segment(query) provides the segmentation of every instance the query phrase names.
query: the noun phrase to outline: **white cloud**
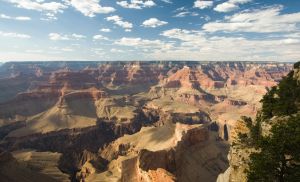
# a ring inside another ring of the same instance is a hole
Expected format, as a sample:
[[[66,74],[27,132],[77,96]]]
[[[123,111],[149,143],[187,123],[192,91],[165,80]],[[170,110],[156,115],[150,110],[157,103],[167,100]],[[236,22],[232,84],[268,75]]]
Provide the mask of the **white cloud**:
[[[131,31],[132,27],[133,29],[133,24],[129,22],[125,21],[123,21],[123,18],[117,15],[115,15],[113,16],[107,17],[106,20],[109,21],[110,21],[119,26],[123,28],[127,31]]]
[[[80,40],[86,38],[86,36],[78,34],[64,35],[65,34],[54,33],[50,33],[48,36],[50,40],[58,41],[61,40]]]
[[[300,38],[300,32],[296,32],[298,33],[292,33],[284,35],[285,37],[292,38]]]
[[[253,0],[229,0],[229,2],[236,4],[243,4],[251,2]]]
[[[300,43],[300,39],[295,39],[290,38],[286,39],[283,39],[278,42],[281,44],[299,44]]]
[[[68,3],[67,4],[72,6],[77,10],[86,16],[90,17],[94,17],[96,13],[97,14],[106,14],[111,13],[115,11],[115,8],[111,7],[105,7],[100,5],[100,0],[63,0]]]
[[[178,8],[175,10],[174,11],[174,12],[187,11],[188,9],[187,8],[183,6],[183,7]]]
[[[178,8],[172,12],[177,13],[172,17],[180,17],[178,18],[189,16],[196,16],[200,15],[196,12],[193,12],[188,9],[189,8],[183,7],[179,7],[181,8]]]
[[[16,17],[13,19],[23,21],[28,21],[32,19],[29,17],[21,16],[17,16],[19,17]]]
[[[180,12],[173,16],[176,17],[184,17],[188,16],[190,12],[186,11],[182,11],[184,12]]]
[[[199,16],[199,14],[195,12],[185,11],[181,12],[180,12],[173,16],[174,17],[180,18],[188,16]]]
[[[173,29],[162,32],[162,35],[170,39],[176,40],[177,44],[170,50],[164,50],[164,51],[157,49],[148,54],[148,57],[161,60],[165,59],[188,60],[198,60],[221,61],[231,60],[242,61],[264,60],[265,61],[288,61],[300,59],[300,55],[295,54],[300,47],[300,37],[292,35],[294,38],[284,38],[280,37],[274,38],[269,38],[265,37],[262,39],[250,39],[239,36],[217,36],[201,31],[196,30],[174,29]]]
[[[48,35],[50,40],[70,40],[68,36],[59,34],[57,33],[51,33]]]
[[[95,40],[108,40],[108,38],[103,36],[104,35],[101,35],[97,34],[99,35],[94,35],[93,38]]]
[[[59,50],[66,52],[73,52],[74,50],[74,49],[67,47],[63,48],[62,48]]]
[[[160,0],[166,3],[172,4],[173,2],[170,0]]]
[[[57,20],[56,14],[52,13],[45,13],[44,15],[46,16],[39,19],[41,20],[46,21],[52,21]]]
[[[280,12],[283,7],[281,6],[276,6],[263,9],[248,11],[246,11],[239,13],[226,17],[224,21],[212,22],[203,25],[203,30],[210,32],[222,31],[231,32],[259,32],[263,33],[280,32],[287,32],[300,30],[297,27],[297,23],[300,23],[300,13],[282,14]]]
[[[222,61],[229,60],[272,60],[276,61],[281,60],[290,61],[300,59],[299,51],[300,47],[300,12],[290,13],[283,11],[283,6],[271,6],[258,9],[250,9],[235,13],[235,12],[216,21],[206,22],[200,30],[173,29],[161,32],[160,37],[151,39],[147,39],[140,37],[124,37],[117,40],[108,39],[107,34],[103,33],[113,31],[112,27],[106,26],[101,27],[98,33],[93,34],[90,38],[97,45],[102,42],[107,43],[105,49],[101,50],[95,50],[99,56],[107,53],[115,59],[120,52],[121,59],[147,58],[151,59],[202,60],[218,60]],[[54,0],[6,0],[21,8],[34,10],[41,13],[43,19],[52,20],[57,19],[57,15],[63,12],[66,8],[70,8],[78,10],[86,16],[91,17],[95,16],[99,13],[104,13],[113,12],[112,8],[108,11],[102,5],[101,0],[78,1]],[[199,9],[209,8],[216,4],[215,11],[228,12],[239,8],[245,3],[251,2],[251,0],[238,0],[208,1],[193,0],[195,8],[186,6],[172,12],[175,17],[196,16]],[[126,2],[128,7],[139,9],[155,6],[155,4],[167,6],[162,1],[168,3],[168,0],[152,1],[154,3],[139,0],[127,1],[123,0],[118,2]],[[132,31],[134,26],[130,19],[124,19],[119,16],[115,16],[107,15],[106,20],[116,25],[121,27],[126,31]],[[58,32],[49,34],[49,39],[54,40],[81,40],[87,37],[79,34],[67,34]],[[48,56],[49,52],[43,49],[45,47],[34,47],[28,50],[20,45],[17,51],[23,49],[25,56],[19,58],[24,60],[29,53],[34,53],[39,56]],[[9,39],[3,37],[17,38],[12,42],[31,38],[30,35],[12,32],[4,32],[0,31],[0,38],[4,40]],[[164,25],[168,23],[167,21],[162,21],[155,18],[150,18],[141,24],[145,27],[155,27]],[[71,44],[67,47],[59,47],[56,51],[61,52],[63,56],[70,54],[69,52],[74,51],[74,54],[78,52],[79,48]],[[0,19],[21,20],[30,20],[30,17],[22,16],[18,16],[11,14],[0,14]],[[92,53],[90,48],[86,48],[82,45],[79,52]],[[255,32],[255,39],[243,32]],[[208,21],[210,17],[203,15],[198,17]],[[8,49],[7,55],[2,54],[6,58],[14,55],[10,54]],[[218,31],[222,32],[222,36],[219,34],[213,33]],[[186,24],[193,23],[189,20]],[[81,41],[72,42],[75,44]],[[99,5],[102,10],[99,10]]]
[[[168,22],[159,20],[156,18],[151,18],[149,19],[144,21],[142,25],[145,27],[146,27],[157,28],[155,27],[162,26],[168,24]]]
[[[31,10],[42,11],[47,11],[55,13],[60,12],[61,12],[68,7],[67,6],[61,3],[55,2],[46,2],[38,0],[7,0],[11,3],[16,4],[17,7]]]
[[[205,20],[206,21],[212,20],[211,19],[211,17],[207,15],[203,15],[205,16],[201,16],[200,18]]]
[[[69,47],[51,47],[48,49],[56,51],[51,53],[61,53],[61,51],[66,52],[71,52],[75,51],[73,48]]]
[[[123,53],[125,51],[118,49],[112,48],[110,51],[110,52],[115,53]]]
[[[91,51],[98,56],[105,56],[105,51],[101,48],[92,48]]]
[[[239,6],[235,4],[227,2],[224,2],[224,3],[217,5],[214,9],[215,11],[222,12],[228,12],[233,11],[239,8]]]
[[[253,1],[251,0],[229,0],[229,1],[219,4],[214,8],[215,11],[222,12],[229,12],[239,9],[239,5],[238,7],[239,4],[243,4]]]
[[[0,18],[5,19],[11,19],[13,18],[9,16],[4,14],[0,14]]]
[[[117,4],[124,8],[135,9],[149,8],[150,7],[156,6],[155,2],[151,0],[131,0],[130,2],[123,0],[125,1],[117,1]]]
[[[171,39],[175,39],[180,40],[181,44],[181,46],[196,49],[194,48],[199,49],[199,45],[205,45],[207,42],[208,41],[205,36],[205,33],[200,31],[192,30],[179,29],[175,28],[176,29],[172,29],[164,31],[161,35]]]
[[[8,0],[8,2],[15,4],[17,7],[26,9],[39,11],[41,12],[45,12],[45,14],[46,18],[40,18],[43,20],[55,20],[57,19],[55,15],[58,13],[62,13],[64,9],[68,8],[68,6],[71,6],[86,16],[90,17],[94,17],[96,13],[97,14],[105,14],[110,13],[115,11],[115,8],[102,6],[100,4],[100,0],[61,0],[64,2],[62,3],[53,1],[51,2],[46,2],[43,0]]]
[[[112,31],[108,28],[103,28],[99,30],[102,32],[106,32],[107,33]]]
[[[194,3],[194,7],[197,8],[202,9],[209,8],[213,6],[213,1],[201,0],[196,0]]]
[[[155,1],[150,0],[146,0],[144,3],[144,7],[151,7],[157,5],[153,2]]]
[[[79,40],[79,39],[83,39],[87,37],[86,36],[78,34],[73,33],[71,36],[72,37]]]
[[[45,51],[43,50],[38,49],[34,50],[36,49],[30,49],[32,50],[27,50],[24,52],[29,53],[43,53]]]
[[[20,16],[14,17],[3,14],[0,14],[0,18],[5,19],[9,19],[23,21],[28,21],[32,19],[30,17]]]
[[[115,41],[114,44],[119,45],[125,46],[129,46],[134,47],[138,49],[143,49],[147,48],[156,49],[172,49],[170,48],[174,45],[171,43],[166,43],[160,40],[151,40],[139,38],[132,38],[124,37],[119,40]]]
[[[0,35],[1,37],[16,38],[27,39],[31,38],[31,36],[26,34],[22,34],[13,32],[4,32],[0,31]]]
[[[25,9],[38,11],[48,13],[52,13],[50,14],[54,15],[58,13],[62,13],[65,8],[66,10],[67,6],[65,4],[57,2],[51,1],[53,2],[45,2],[42,0],[6,0],[9,2],[16,5],[16,7]]]

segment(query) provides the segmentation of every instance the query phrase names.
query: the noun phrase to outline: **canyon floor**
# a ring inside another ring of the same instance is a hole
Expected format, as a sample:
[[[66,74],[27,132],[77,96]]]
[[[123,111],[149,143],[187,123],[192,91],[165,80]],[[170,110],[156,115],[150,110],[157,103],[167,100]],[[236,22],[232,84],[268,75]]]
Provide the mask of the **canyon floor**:
[[[223,62],[152,62],[9,62],[0,66],[0,171],[1,181],[54,181],[145,182],[170,182],[229,181],[228,173],[230,146],[240,116],[254,117],[261,106],[259,102],[268,89],[277,84],[292,68],[292,64],[287,63]]]

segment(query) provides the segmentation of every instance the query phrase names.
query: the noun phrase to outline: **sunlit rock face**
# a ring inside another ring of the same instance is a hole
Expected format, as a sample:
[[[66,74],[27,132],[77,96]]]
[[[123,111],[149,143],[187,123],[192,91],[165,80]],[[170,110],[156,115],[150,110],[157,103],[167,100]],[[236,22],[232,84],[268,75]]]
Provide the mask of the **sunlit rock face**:
[[[40,62],[6,63],[0,66],[0,149],[12,151],[14,165],[21,163],[29,163],[36,160],[43,160],[49,156],[55,158],[55,162],[49,163],[43,168],[32,172],[48,177],[52,175],[40,172],[52,170],[54,165],[57,173],[61,178],[76,181],[95,181],[99,179],[106,181],[196,181],[200,178],[204,181],[215,181],[220,173],[224,173],[228,166],[227,156],[228,152],[228,142],[232,141],[235,125],[241,115],[254,117],[260,106],[259,102],[267,88],[277,84],[279,80],[291,70],[292,64],[273,63],[226,62],[152,62]],[[39,157],[20,161],[24,154]],[[300,75],[295,71],[295,76]],[[159,158],[159,162],[154,161]]]

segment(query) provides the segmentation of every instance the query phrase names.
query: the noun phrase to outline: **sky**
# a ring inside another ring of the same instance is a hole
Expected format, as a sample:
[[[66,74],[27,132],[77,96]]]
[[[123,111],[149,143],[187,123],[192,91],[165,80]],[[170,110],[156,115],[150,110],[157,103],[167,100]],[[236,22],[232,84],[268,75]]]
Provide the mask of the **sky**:
[[[0,0],[0,61],[86,60],[97,61],[144,60],[185,60],[208,61],[300,61],[300,0],[156,0]]]

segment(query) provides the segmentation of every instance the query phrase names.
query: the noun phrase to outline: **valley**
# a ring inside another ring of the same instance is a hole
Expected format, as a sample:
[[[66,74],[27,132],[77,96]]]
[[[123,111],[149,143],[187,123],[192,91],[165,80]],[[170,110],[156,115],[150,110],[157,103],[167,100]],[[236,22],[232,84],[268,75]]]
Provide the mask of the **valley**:
[[[219,176],[229,168],[228,156],[236,127],[241,116],[255,117],[261,106],[262,96],[292,70],[294,64],[288,63],[262,62],[195,62],[171,61],[161,62],[157,61],[141,62],[137,61],[127,62],[7,62],[0,66],[0,166],[0,173],[6,181],[17,181],[24,178],[36,181],[41,177],[50,181],[97,181],[101,182],[120,181],[160,182],[165,181],[194,182],[200,178],[207,182],[221,180]],[[16,174],[8,172],[7,165],[16,169]],[[35,174],[29,178],[30,173]]]

